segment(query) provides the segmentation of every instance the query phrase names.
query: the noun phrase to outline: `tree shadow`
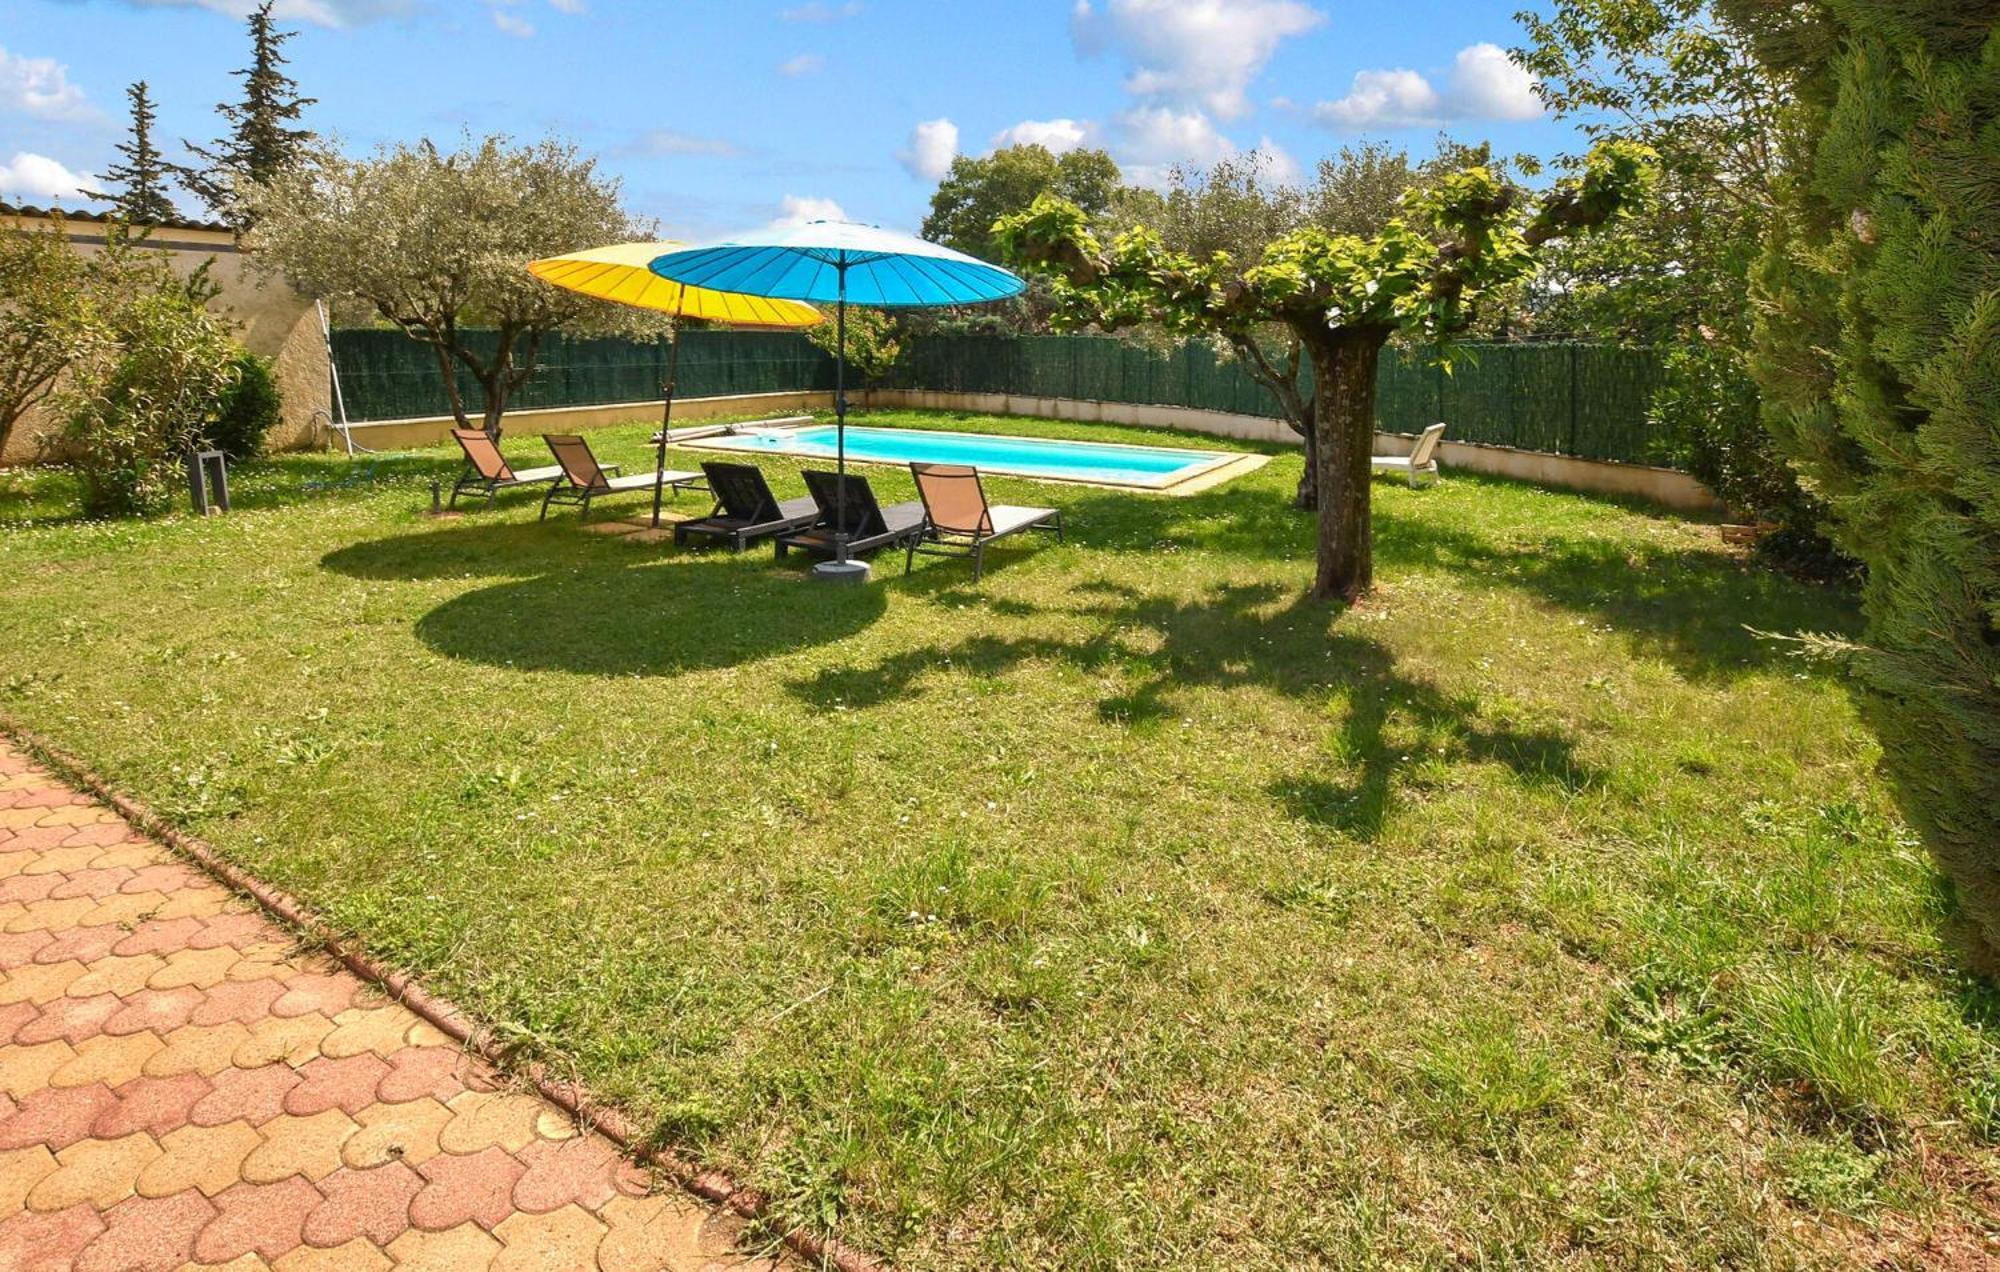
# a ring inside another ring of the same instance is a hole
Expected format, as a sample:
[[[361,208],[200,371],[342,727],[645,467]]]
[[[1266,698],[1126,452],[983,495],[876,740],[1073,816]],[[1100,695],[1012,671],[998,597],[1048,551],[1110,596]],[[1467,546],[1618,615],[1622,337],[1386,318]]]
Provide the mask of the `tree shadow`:
[[[610,540],[579,538],[573,524],[483,523],[354,544],[322,557],[324,567],[358,579],[407,581],[494,577],[503,580],[454,596],[418,618],[413,631],[428,647],[451,658],[517,670],[551,670],[602,676],[653,676],[737,665],[855,635],[880,618],[888,602],[883,588],[822,588],[789,571],[774,570],[764,554],[686,553],[662,558]]]
[[[1448,762],[1500,763],[1520,782],[1575,791],[1601,781],[1601,773],[1576,755],[1574,741],[1555,728],[1523,729],[1483,716],[1476,698],[1449,695],[1428,682],[1398,672],[1393,652],[1378,641],[1328,628],[1339,611],[1272,584],[1219,584],[1192,602],[1154,595],[1117,583],[1088,580],[1070,589],[1076,604],[1041,607],[1010,601],[1013,616],[1093,619],[1091,635],[1062,637],[979,634],[948,645],[904,651],[865,667],[829,668],[787,684],[788,692],[818,708],[866,709],[922,693],[922,679],[937,670],[989,678],[1034,663],[1057,662],[1091,673],[1122,672],[1130,687],[1099,699],[1096,715],[1107,726],[1147,729],[1183,714],[1178,698],[1194,688],[1258,687],[1292,697],[1344,700],[1347,714],[1327,744],[1327,764],[1353,775],[1344,779],[1288,777],[1266,789],[1296,818],[1365,838],[1379,835],[1395,785],[1417,779],[1422,766]],[[941,590],[933,599],[950,600],[956,593]]]

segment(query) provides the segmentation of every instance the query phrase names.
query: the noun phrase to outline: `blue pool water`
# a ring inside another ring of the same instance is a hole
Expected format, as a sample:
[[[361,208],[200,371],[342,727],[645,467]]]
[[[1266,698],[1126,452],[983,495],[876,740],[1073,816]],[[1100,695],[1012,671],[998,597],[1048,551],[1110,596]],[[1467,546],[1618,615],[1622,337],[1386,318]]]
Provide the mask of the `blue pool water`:
[[[1236,458],[1235,454],[1174,448],[874,427],[850,426],[846,431],[846,453],[849,460],[890,463],[927,462],[968,464],[987,472],[1033,477],[1157,488],[1172,485],[1199,472]],[[706,438],[699,444],[730,449],[830,459],[835,456],[835,428],[829,424],[804,428]]]

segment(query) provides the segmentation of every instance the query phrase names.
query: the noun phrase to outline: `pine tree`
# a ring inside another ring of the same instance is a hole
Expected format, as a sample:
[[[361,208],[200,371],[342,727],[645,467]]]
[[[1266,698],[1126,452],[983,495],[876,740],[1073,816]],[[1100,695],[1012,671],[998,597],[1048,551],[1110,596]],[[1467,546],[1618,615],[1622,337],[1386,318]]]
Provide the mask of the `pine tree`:
[[[182,180],[215,214],[239,227],[246,221],[236,191],[240,183],[265,181],[292,166],[314,136],[310,130],[291,126],[314,100],[299,96],[296,82],[282,71],[287,62],[281,47],[298,33],[278,30],[272,18],[273,0],[266,0],[247,19],[252,51],[251,65],[234,73],[244,81],[242,102],[219,104],[218,111],[230,124],[229,134],[208,147],[185,142],[188,150],[201,161],[201,165],[178,168]]]
[[[165,191],[171,170],[150,140],[156,111],[146,82],[142,80],[129,87],[127,94],[132,104],[132,138],[116,147],[126,162],[111,167],[99,177],[107,184],[122,187],[107,191],[84,191],[85,197],[113,202],[116,215],[131,224],[157,224],[175,219],[180,214]]]
[[[1866,566],[1864,637],[1857,645],[1832,645],[1848,657],[1902,806],[1954,883],[1961,908],[2000,955],[2000,423],[2000,102],[2000,11],[1988,0],[1826,0],[1808,5],[1722,0],[1724,10],[1756,33],[1758,57],[1789,77],[1803,130],[1762,263],[1753,280],[1759,318],[1755,366],[1773,430],[1830,512],[1835,541]]]

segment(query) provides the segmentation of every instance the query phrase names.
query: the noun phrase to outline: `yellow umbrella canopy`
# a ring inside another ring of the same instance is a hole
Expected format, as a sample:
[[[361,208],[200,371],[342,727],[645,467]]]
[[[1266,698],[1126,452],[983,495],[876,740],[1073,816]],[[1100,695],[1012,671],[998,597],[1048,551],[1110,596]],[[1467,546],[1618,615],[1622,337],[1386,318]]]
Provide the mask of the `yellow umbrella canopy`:
[[[531,273],[549,283],[596,298],[684,317],[741,326],[799,328],[819,322],[822,316],[815,308],[799,302],[716,290],[669,281],[648,269],[651,260],[685,245],[676,241],[619,244],[533,261],[527,266]]]

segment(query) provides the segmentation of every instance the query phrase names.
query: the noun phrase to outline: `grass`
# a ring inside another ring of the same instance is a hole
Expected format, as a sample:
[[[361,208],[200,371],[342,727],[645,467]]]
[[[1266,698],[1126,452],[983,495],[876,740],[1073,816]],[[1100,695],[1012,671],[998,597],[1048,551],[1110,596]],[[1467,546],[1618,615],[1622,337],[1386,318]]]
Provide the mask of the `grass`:
[[[72,748],[122,784],[694,1151],[769,1191],[781,1211],[919,1268],[1601,1263],[1682,1266],[1922,1262],[1938,1240],[1990,1251],[2000,1079],[1993,990],[1957,968],[1950,896],[1894,815],[1844,687],[1760,632],[1854,629],[1853,600],[1751,567],[1707,528],[1636,507],[1453,473],[1433,491],[1376,486],[1377,594],[1347,611],[1305,601],[1312,526],[1287,506],[1296,455],[1202,495],[1177,499],[995,479],[994,498],[1064,507],[1072,542],[998,549],[979,588],[962,561],[897,562],[866,590],[822,590],[767,556],[687,553],[578,532],[573,514],[538,524],[528,496],[446,523],[420,515],[443,453],[398,458],[373,485],[306,493],[344,461],[291,456],[242,473],[233,516],[108,525],[66,521],[60,474],[0,476],[0,708]],[[1057,422],[897,413],[874,422],[1185,444],[1171,434]],[[604,458],[643,463],[643,424],[593,435]],[[911,496],[906,478],[872,470],[885,499]],[[789,463],[770,464],[781,495],[801,487]]]

